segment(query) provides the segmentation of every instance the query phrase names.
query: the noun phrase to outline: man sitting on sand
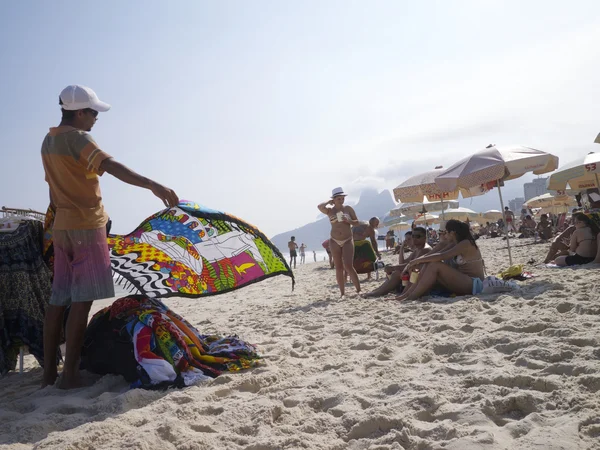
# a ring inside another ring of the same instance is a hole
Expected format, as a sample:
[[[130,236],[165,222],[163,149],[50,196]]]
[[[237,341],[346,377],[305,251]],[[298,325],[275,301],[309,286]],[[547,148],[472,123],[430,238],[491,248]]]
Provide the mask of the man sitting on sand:
[[[352,227],[355,251],[354,253],[353,265],[358,274],[365,273],[369,274],[367,280],[371,280],[371,273],[374,267],[373,265],[377,259],[381,257],[378,247],[375,232],[380,223],[378,217],[372,217],[367,224],[363,222],[356,226]]]
[[[89,133],[97,120],[98,113],[109,111],[110,105],[100,101],[94,91],[84,86],[70,85],[62,91],[59,98],[62,115],[61,125],[50,129],[43,142],[41,151],[46,180],[49,186],[51,207],[56,211],[53,226],[54,264],[54,274],[51,298],[45,314],[44,325],[44,370],[42,387],[54,384],[57,378],[57,350],[63,326],[63,317],[67,306],[71,306],[66,326],[66,357],[59,388],[69,389],[80,387],[79,366],[82,345],[92,301],[115,296],[106,232],[108,217],[103,206],[98,177],[107,172],[127,184],[148,189],[169,207],[177,206],[179,200],[175,192],[132,171],[101,150]]]
[[[553,233],[552,228],[552,223],[548,218],[548,214],[541,214],[540,221],[537,225],[536,229],[542,241],[546,241],[550,239]]]
[[[412,232],[412,236],[408,239],[412,244],[412,251],[410,256],[405,260],[402,248],[399,259],[400,264],[396,266],[388,266],[385,270],[390,276],[379,288],[365,295],[365,297],[379,297],[395,291],[397,288],[402,287],[402,274],[407,264],[413,260],[430,252],[432,249],[427,243],[427,232],[425,228],[421,227],[415,227]],[[405,239],[403,243],[403,249],[407,239],[405,234]]]

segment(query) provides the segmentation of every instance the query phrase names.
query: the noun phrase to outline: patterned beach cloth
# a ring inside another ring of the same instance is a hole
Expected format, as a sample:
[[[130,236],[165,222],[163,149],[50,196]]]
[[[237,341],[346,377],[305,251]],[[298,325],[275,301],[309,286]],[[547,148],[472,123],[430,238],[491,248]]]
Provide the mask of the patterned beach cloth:
[[[132,388],[161,389],[173,386],[182,387],[204,380],[213,378],[224,372],[235,372],[256,366],[260,358],[254,345],[246,343],[235,336],[202,335],[188,322],[170,309],[159,300],[140,295],[131,295],[117,300],[110,306],[96,313],[90,322],[86,331],[82,356],[81,368],[102,375],[111,373],[121,375],[130,383]]]
[[[365,239],[367,240],[358,240],[354,241],[354,245],[355,249],[354,256],[353,265],[357,273],[362,274],[369,273],[374,271],[374,263],[378,259],[370,241],[371,240]]]

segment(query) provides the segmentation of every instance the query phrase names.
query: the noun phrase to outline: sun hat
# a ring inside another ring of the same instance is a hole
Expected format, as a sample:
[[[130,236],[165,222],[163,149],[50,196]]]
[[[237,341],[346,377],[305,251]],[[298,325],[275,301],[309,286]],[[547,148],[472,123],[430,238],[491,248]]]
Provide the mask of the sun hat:
[[[340,187],[333,188],[331,198],[333,198],[339,196],[348,196],[342,191],[344,190]]]
[[[105,112],[109,110],[111,106],[108,104],[99,100],[95,92],[89,87],[78,85],[68,85],[60,94],[61,108],[65,110],[79,110],[88,108],[100,112]]]

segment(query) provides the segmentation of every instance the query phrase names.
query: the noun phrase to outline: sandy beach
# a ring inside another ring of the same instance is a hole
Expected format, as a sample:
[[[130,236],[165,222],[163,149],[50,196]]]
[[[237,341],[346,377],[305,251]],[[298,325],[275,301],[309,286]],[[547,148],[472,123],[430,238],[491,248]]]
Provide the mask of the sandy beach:
[[[31,355],[25,358],[25,374],[11,373],[0,381],[0,448],[16,449],[237,449],[256,450],[295,449],[600,449],[600,277],[597,269],[556,269],[527,265],[536,278],[520,283],[522,289],[513,293],[458,298],[445,303],[368,300],[353,296],[340,301],[334,274],[324,262],[298,266],[296,290],[292,292],[289,277],[276,277],[229,294],[197,300],[171,299],[165,302],[203,332],[234,334],[257,345],[264,359],[258,368],[239,374],[228,374],[186,389],[159,392],[131,389],[121,377],[85,374],[86,387],[68,392],[51,387],[40,390],[41,370]],[[504,240],[479,240],[489,275],[509,266]],[[542,259],[549,244],[533,244],[531,240],[514,240],[513,259],[518,263]],[[376,288],[377,281],[362,284],[366,291]],[[110,301],[102,301],[94,305],[96,311]],[[387,263],[396,257],[386,256]]]

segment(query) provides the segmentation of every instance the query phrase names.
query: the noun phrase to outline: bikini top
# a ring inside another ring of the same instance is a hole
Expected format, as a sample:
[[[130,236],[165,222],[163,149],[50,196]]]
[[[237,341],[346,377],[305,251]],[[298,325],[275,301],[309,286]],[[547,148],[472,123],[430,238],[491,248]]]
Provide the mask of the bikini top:
[[[336,212],[336,215],[332,216],[329,216],[330,223],[338,223],[337,214]],[[350,216],[348,214],[344,213],[343,212],[343,216],[348,218],[349,220],[350,218]]]
[[[467,261],[465,260],[464,259],[462,255],[458,255],[454,257],[454,259],[455,263],[459,266],[462,266],[469,263],[479,262],[483,262],[483,259],[481,258],[476,259]]]

